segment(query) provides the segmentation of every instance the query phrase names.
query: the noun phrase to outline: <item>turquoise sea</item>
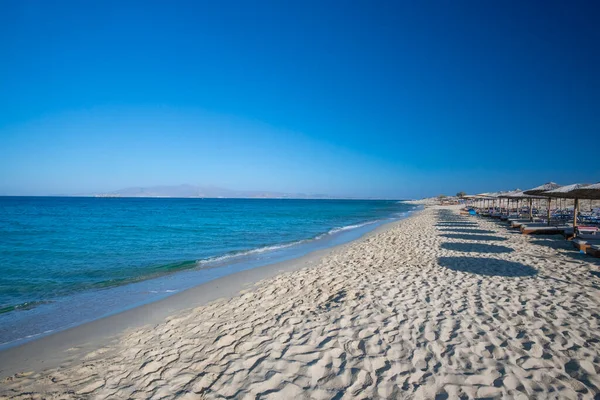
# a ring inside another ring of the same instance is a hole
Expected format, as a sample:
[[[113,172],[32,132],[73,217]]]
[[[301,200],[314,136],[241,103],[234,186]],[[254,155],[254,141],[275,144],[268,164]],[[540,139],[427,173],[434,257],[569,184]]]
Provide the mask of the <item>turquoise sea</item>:
[[[209,280],[241,270],[296,257],[312,251],[354,239],[384,222],[401,218],[416,207],[398,201],[368,200],[212,199],[34,197],[0,197],[0,345],[58,330],[157,299]]]

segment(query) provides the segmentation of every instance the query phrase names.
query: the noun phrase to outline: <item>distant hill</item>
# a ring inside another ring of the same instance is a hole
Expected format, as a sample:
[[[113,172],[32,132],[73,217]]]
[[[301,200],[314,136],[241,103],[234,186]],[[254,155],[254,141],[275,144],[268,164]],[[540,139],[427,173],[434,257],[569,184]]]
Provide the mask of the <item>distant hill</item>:
[[[328,199],[334,197],[320,194],[288,193],[261,191],[245,191],[233,190],[212,186],[200,186],[185,184],[182,185],[168,186],[134,187],[122,189],[110,192],[93,194],[97,197],[157,197],[180,198],[284,198],[307,199]]]

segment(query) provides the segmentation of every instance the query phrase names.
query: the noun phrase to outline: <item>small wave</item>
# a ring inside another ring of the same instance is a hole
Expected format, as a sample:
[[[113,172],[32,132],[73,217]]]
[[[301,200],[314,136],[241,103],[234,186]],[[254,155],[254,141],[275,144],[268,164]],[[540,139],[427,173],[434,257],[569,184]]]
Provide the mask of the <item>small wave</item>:
[[[301,240],[283,244],[266,246],[244,251],[240,251],[232,252],[222,255],[196,261],[197,265],[204,265],[210,263],[216,263],[224,261],[230,259],[235,258],[242,257],[254,254],[258,254],[290,247],[303,243],[310,241],[310,239],[305,240]]]
[[[334,234],[343,231],[350,230],[362,227],[368,225],[376,223],[382,221],[380,220],[374,220],[372,221],[368,221],[363,223],[341,227],[335,228],[326,233],[329,234]]]
[[[0,314],[9,313],[7,312],[15,311],[20,310],[18,311],[23,311],[32,309],[40,305],[53,303],[51,302],[53,301],[29,301],[31,302],[26,302],[19,304],[0,307]]]
[[[50,334],[54,332],[56,330],[50,329],[39,333],[28,335],[26,335],[22,337],[15,338],[15,339],[4,342],[0,342],[0,347],[1,349],[4,345],[5,346],[17,343],[24,340],[28,341],[41,336]]]
[[[218,263],[235,258],[239,258],[255,254],[259,254],[291,247],[321,239],[329,235],[335,234],[340,232],[359,228],[368,225],[382,221],[380,220],[371,220],[363,223],[334,228],[322,234],[320,234],[312,238],[295,241],[287,243],[266,246],[244,251],[231,252],[223,255],[200,260],[199,259],[196,263],[201,266],[208,264]]]
[[[151,290],[148,292],[154,294],[163,293],[173,293],[178,292],[178,290],[174,290],[168,289],[166,290]]]

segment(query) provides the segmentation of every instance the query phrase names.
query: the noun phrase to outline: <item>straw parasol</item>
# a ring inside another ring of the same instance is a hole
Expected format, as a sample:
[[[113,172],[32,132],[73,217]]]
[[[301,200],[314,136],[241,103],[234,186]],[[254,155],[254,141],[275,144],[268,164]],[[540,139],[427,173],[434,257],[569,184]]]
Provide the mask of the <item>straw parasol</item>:
[[[575,228],[577,225],[577,216],[579,209],[580,190],[595,185],[585,184],[573,184],[564,186],[551,190],[544,192],[543,195],[549,197],[574,199],[574,208],[573,227]]]
[[[549,191],[555,190],[561,188],[561,186],[553,182],[549,182],[534,188],[524,191],[525,194],[530,195],[541,195],[546,193]],[[548,200],[547,207],[547,224],[550,225],[550,216],[551,200],[551,196],[546,196]],[[532,202],[530,199],[530,208]],[[531,218],[532,217],[531,210],[530,211]]]
[[[488,207],[489,205],[489,200],[491,200],[495,198],[490,194],[492,193],[481,193],[474,196],[479,200],[482,201],[482,208],[485,207],[485,202],[487,199],[488,203]]]
[[[510,215],[510,200],[513,198],[512,195],[517,194],[521,192],[520,189],[517,189],[512,191],[502,192],[498,196],[498,198],[501,198],[506,199],[506,206],[507,216]]]
[[[573,184],[564,186],[551,190],[544,192],[542,196],[548,197],[561,198],[576,199],[580,198],[579,195],[579,191],[584,188],[591,186],[595,186],[589,184],[583,183],[585,184]]]
[[[515,194],[517,194],[521,192],[519,189],[517,189],[513,191],[501,192],[500,193],[498,196],[500,198],[512,198],[511,196]]]
[[[524,193],[530,195],[539,195],[543,193],[548,191],[557,189],[561,187],[561,185],[559,185],[553,182],[549,182],[534,188],[533,189],[525,190]]]
[[[570,192],[575,196],[579,199],[584,199],[595,200],[600,199],[600,182],[598,183],[574,189]]]
[[[519,201],[522,200],[529,200],[530,216],[531,221],[533,219],[532,210],[532,200],[535,199],[544,199],[545,197],[533,195],[528,195],[523,192],[524,191],[517,190],[516,191],[505,194],[504,197],[518,201],[517,202],[517,208],[519,208]]]
[[[508,198],[515,199],[542,199],[546,198],[544,196],[530,195],[525,194],[523,191],[517,191],[515,192],[507,195]]]
[[[499,199],[501,194],[506,193],[501,191],[500,191],[498,192],[487,193],[487,194],[491,201],[492,199],[492,207],[494,210],[495,213],[496,204],[496,201],[498,201],[498,205],[500,205],[500,203]]]
[[[466,201],[466,203],[467,207],[470,204],[472,207],[474,203],[475,202],[473,201],[477,199],[477,196],[475,195],[463,195],[461,198]]]

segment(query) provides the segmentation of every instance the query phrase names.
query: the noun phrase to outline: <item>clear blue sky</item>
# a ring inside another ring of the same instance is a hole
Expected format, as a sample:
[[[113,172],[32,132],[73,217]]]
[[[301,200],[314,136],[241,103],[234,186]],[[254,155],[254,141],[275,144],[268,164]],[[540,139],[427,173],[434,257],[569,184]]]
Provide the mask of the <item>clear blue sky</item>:
[[[232,188],[402,198],[530,187],[552,180],[562,184],[600,180],[600,33],[600,3],[593,1],[405,1],[43,1],[3,0],[0,9],[0,194],[46,194],[108,191],[130,186],[188,183]]]

